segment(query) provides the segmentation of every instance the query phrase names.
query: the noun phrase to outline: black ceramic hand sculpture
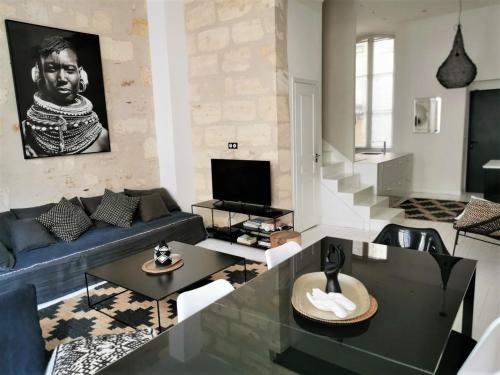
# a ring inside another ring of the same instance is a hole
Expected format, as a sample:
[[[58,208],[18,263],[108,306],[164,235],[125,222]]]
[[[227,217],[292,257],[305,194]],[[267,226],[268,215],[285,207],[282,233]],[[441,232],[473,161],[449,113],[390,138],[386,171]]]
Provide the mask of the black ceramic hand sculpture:
[[[327,281],[325,291],[327,293],[333,292],[334,293],[342,293],[342,291],[338,279],[338,275],[344,264],[345,260],[345,255],[342,249],[332,244],[330,247],[325,260],[325,265],[324,272],[326,276]]]

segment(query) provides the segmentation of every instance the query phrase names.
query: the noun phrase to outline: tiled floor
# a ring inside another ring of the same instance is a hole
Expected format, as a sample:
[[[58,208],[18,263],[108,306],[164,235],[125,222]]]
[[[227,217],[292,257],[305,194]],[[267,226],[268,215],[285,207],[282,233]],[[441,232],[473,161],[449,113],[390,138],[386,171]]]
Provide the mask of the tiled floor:
[[[500,315],[500,247],[461,237],[455,255],[478,260],[476,280],[473,337],[478,339],[493,320]],[[307,246],[326,236],[331,236],[364,241],[371,241],[378,234],[357,229],[320,225],[302,233],[303,246]],[[208,239],[198,245],[211,249],[241,256],[261,262],[265,261],[264,251],[239,245],[212,239]],[[401,224],[413,227],[432,227],[439,231],[448,249],[452,252],[455,233],[450,223],[435,222],[407,219]],[[461,321],[461,312],[459,312],[454,326],[456,330],[460,331]]]

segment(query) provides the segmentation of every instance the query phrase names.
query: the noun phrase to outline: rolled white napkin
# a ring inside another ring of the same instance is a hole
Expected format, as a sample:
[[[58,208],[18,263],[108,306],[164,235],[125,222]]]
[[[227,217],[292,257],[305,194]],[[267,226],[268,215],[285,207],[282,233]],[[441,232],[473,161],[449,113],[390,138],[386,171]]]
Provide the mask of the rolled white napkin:
[[[338,317],[342,319],[348,316],[348,314],[356,309],[356,304],[350,300],[340,293],[327,293],[315,287],[312,291],[307,293],[307,297],[311,304],[320,310],[325,311],[332,312]]]

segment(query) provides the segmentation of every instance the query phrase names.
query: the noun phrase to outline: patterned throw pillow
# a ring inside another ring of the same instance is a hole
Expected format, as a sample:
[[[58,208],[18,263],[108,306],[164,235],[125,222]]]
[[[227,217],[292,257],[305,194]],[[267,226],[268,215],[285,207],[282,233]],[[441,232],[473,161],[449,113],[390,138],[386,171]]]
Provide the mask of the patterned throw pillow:
[[[39,216],[36,220],[39,222],[58,237],[67,242],[75,240],[91,226],[92,222],[80,206],[75,205],[63,197],[59,203],[52,208],[47,212]]]
[[[69,343],[58,346],[55,350],[55,357],[52,375],[90,375],[96,373],[105,367],[148,342],[154,337],[152,329],[145,329],[127,333],[101,336],[77,339]]]
[[[122,193],[115,193],[106,189],[100,204],[97,209],[91,216],[91,219],[103,221],[107,223],[122,227],[130,227],[133,217],[133,215],[140,201],[140,197],[129,197]]]

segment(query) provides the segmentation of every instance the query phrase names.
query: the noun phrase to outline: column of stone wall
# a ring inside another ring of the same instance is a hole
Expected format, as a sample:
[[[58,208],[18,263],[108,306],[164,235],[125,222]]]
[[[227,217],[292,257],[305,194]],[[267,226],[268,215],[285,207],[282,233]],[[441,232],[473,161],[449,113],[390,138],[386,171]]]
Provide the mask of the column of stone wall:
[[[273,205],[291,207],[290,159],[289,154],[290,144],[288,110],[288,88],[286,56],[286,1],[264,0],[187,0],[185,12],[189,60],[189,76],[195,176],[197,199],[203,200],[212,198],[211,185],[210,158],[221,158],[270,160],[272,167],[272,183]],[[238,141],[239,150],[228,150],[227,142]]]

